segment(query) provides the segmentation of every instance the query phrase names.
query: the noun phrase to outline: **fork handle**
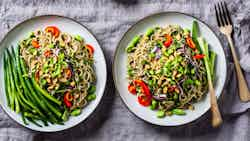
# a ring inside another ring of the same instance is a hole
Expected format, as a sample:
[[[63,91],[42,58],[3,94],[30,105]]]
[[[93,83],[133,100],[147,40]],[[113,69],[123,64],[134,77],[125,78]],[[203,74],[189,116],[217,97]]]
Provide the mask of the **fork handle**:
[[[241,100],[241,101],[246,102],[250,100],[250,95],[247,85],[245,78],[244,80],[244,76],[243,74],[238,60],[237,57],[234,47],[234,46],[231,35],[227,35],[227,38],[229,42],[231,51],[232,53],[233,58],[236,69],[237,76],[238,82],[239,96]]]
[[[210,80],[208,80],[209,85],[210,101],[211,105],[212,121],[212,126],[214,127],[218,127],[223,121],[218,107],[217,100],[213,86],[212,81]]]

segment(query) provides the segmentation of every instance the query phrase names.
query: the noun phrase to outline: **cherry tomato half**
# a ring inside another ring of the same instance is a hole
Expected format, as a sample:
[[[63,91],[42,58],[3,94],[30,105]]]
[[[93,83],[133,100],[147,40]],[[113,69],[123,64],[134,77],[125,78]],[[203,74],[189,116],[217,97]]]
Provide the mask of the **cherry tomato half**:
[[[151,104],[152,98],[151,96],[141,95],[138,96],[138,101],[141,105],[145,106],[149,106]]]
[[[88,44],[86,44],[86,47],[91,55],[92,56],[94,52],[94,50],[93,46],[92,46]]]
[[[129,84],[128,87],[128,91],[133,94],[136,94],[136,87],[133,85]]]
[[[152,96],[151,93],[150,89],[149,88],[147,85],[148,84],[143,83],[145,82],[141,80],[135,80],[133,81],[134,85],[137,85],[141,87],[142,93],[148,96]]]
[[[52,34],[53,36],[58,37],[60,33],[60,30],[55,26],[49,26],[45,28],[45,31]]]

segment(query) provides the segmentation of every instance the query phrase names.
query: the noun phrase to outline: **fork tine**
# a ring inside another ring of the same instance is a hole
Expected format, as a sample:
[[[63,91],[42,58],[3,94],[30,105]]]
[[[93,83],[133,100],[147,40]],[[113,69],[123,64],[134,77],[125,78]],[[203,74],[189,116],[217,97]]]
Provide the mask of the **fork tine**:
[[[228,10],[226,2],[224,0],[224,5],[225,13],[227,18],[227,22],[231,25],[232,25],[232,21]]]
[[[219,13],[218,11],[219,15],[219,16],[222,26],[225,26],[226,24],[223,17],[223,13],[220,5],[218,2],[218,7]]]
[[[221,23],[219,18],[218,11],[216,5],[216,3],[214,6],[215,8],[216,20],[219,27],[221,26]]]
[[[227,13],[226,15],[225,9],[223,5],[223,2],[220,2],[221,7],[223,16],[223,19],[225,23],[225,25],[229,25],[228,18]]]

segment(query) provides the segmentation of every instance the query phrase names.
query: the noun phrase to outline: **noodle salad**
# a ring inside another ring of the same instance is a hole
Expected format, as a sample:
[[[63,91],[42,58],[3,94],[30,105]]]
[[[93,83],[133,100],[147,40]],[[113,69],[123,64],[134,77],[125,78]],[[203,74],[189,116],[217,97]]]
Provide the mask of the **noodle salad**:
[[[16,51],[11,46],[11,52],[6,48],[4,61],[5,67],[5,83],[8,102],[11,109],[18,113],[21,112],[25,124],[27,124],[26,120],[28,120],[39,126],[43,126],[38,121],[42,121],[46,127],[48,123],[55,124],[53,123],[61,124],[65,121],[67,121],[70,115],[75,116],[79,115],[81,113],[81,109],[89,102],[96,98],[95,92],[96,88],[95,86],[96,78],[93,66],[94,60],[93,56],[94,52],[94,48],[90,45],[86,43],[82,37],[78,35],[73,36],[67,33],[60,32],[58,28],[54,26],[49,26],[42,30],[38,30],[32,33],[25,39],[21,40]]]
[[[215,53],[209,50],[209,55],[204,53],[200,47],[197,39],[198,29],[198,24],[195,20],[193,23],[192,36],[189,29],[184,29],[177,25],[169,25],[165,27],[157,27],[148,29],[145,34],[136,36],[132,40],[126,48],[127,56],[127,77],[129,81],[128,87],[128,91],[132,94],[136,95],[139,103],[143,106],[149,106],[151,110],[157,110],[157,117],[161,118],[167,115],[185,115],[185,109],[189,109],[194,110],[193,103],[200,101],[207,92],[208,90],[208,84],[207,73],[203,58],[208,55],[210,59],[210,71],[212,76],[213,76]]]

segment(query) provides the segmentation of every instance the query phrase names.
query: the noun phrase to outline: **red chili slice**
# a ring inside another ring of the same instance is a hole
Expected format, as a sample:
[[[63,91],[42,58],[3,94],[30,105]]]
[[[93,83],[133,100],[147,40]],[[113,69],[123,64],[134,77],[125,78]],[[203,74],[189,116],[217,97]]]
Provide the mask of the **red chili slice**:
[[[165,47],[169,47],[172,43],[172,37],[168,34],[165,35],[166,41],[163,43]]]
[[[45,31],[52,34],[53,36],[58,37],[60,33],[60,30],[55,26],[49,26],[45,28]]]
[[[203,54],[197,54],[193,56],[193,58],[198,59],[202,59],[206,56]]]
[[[70,108],[72,105],[71,101],[73,100],[73,96],[69,93],[71,92],[66,92],[64,95],[64,102],[66,106],[66,107]]]
[[[48,50],[44,52],[44,56],[47,57],[48,57],[52,54],[51,50]]]
[[[33,47],[38,48],[41,46],[39,44],[38,41],[34,40],[33,39],[31,43]]]
[[[71,78],[72,74],[71,69],[67,68],[69,69],[66,69],[65,71],[67,78]]]
[[[187,45],[191,48],[194,49],[196,49],[196,46],[191,37],[187,37],[186,40]]]

